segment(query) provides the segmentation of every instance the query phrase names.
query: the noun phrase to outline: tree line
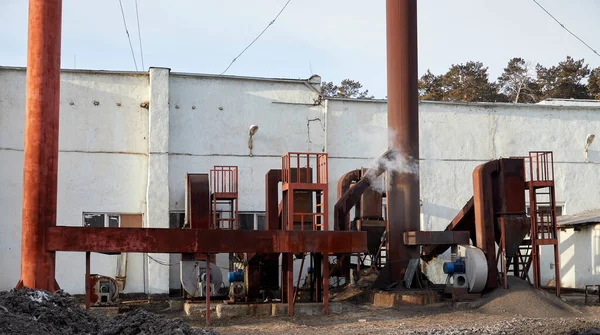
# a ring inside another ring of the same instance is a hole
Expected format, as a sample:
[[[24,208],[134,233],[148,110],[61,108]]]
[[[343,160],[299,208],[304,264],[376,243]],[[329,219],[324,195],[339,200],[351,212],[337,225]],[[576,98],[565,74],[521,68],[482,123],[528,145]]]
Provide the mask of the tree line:
[[[453,64],[445,74],[435,75],[428,70],[419,80],[419,96],[421,100],[426,100],[460,102],[496,102],[535,103],[550,98],[583,99],[600,99],[600,67],[591,70],[583,59],[576,60],[569,56],[564,60],[553,66],[545,67],[538,63],[534,66],[522,58],[512,58],[496,81],[489,81],[488,67],[484,66],[482,62],[472,61],[461,64]]]
[[[487,67],[482,62],[470,61],[460,64],[453,64],[446,73],[437,75],[428,70],[419,80],[419,100],[447,101],[452,102],[495,102],[536,103],[548,98],[585,99],[600,99],[600,67],[592,69],[582,59],[576,60],[568,55],[565,60],[553,66],[545,67],[538,63],[534,66],[529,62],[522,58],[517,57],[510,59],[503,71],[496,81],[490,81]],[[327,81],[322,84],[322,94],[327,97],[352,98],[373,99],[368,90],[363,90],[361,82],[348,79],[343,79],[339,86]]]

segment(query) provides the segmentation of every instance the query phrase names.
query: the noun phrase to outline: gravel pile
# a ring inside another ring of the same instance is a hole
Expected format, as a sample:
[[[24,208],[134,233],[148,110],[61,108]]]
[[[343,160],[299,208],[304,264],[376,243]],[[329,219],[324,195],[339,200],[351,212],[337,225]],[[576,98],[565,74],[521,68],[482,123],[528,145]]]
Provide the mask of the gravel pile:
[[[216,334],[212,331],[201,329],[193,329],[181,319],[175,318],[169,318],[142,310],[137,310],[114,317],[109,317],[85,311],[73,297],[61,291],[52,293],[24,288],[24,289],[0,292],[0,334],[90,334],[111,335],[122,334],[126,335],[133,334],[168,334],[187,335]]]
[[[476,307],[481,313],[500,315],[514,315],[533,318],[544,317],[566,317],[577,316],[581,314],[578,310],[569,305],[553,294],[540,290],[534,289],[532,285],[518,277],[508,276],[509,289],[499,288],[485,295],[479,300],[473,303],[471,307]]]

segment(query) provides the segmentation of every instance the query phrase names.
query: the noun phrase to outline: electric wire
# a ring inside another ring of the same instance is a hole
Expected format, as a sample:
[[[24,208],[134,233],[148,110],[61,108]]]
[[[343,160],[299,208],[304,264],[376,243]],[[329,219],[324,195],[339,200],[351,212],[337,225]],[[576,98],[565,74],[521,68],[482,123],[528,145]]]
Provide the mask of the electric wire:
[[[136,72],[137,70],[138,72],[138,68],[136,60],[135,55],[130,36],[127,26],[124,12],[122,2],[122,0],[119,0],[120,7],[125,30],[129,43],[130,48],[134,64]]]
[[[535,0],[531,0],[538,6],[546,13],[564,29],[573,36],[577,39],[594,53],[599,56],[600,56],[600,54],[594,49],[579,37],[571,31],[555,17],[547,10],[537,1]]]
[[[263,35],[270,26],[274,24],[274,23],[282,13],[288,5],[289,4],[291,0],[288,0],[273,20],[269,22],[269,23],[257,37],[247,46],[235,57],[227,67],[221,74],[221,75],[225,74],[237,59],[251,46]]]
[[[137,23],[138,36],[140,52],[141,59],[142,71],[146,70],[145,69],[143,52],[142,43],[142,37],[140,27],[139,15],[138,8],[138,0],[135,0],[136,19]]]

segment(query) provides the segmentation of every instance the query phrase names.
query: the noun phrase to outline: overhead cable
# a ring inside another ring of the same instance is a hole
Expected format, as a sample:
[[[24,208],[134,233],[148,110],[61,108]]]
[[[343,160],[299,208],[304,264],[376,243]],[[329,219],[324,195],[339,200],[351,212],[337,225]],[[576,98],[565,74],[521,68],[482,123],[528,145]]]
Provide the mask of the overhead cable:
[[[555,17],[547,10],[537,1],[535,0],[531,0],[538,6],[555,21],[564,29],[573,36],[577,39],[594,53],[599,56],[600,56],[600,54],[594,49],[579,37],[574,33],[571,31]]]
[[[138,6],[138,0],[135,0],[136,19],[137,23],[138,36],[140,51],[141,60],[142,70],[143,72],[145,69],[144,60],[142,44],[142,38],[141,34],[139,17]]]
[[[227,67],[221,74],[221,75],[225,74],[237,59],[251,46],[261,37],[270,26],[274,24],[274,23],[277,19],[282,13],[288,5],[289,4],[291,0],[288,0],[283,7],[272,21],[269,22],[269,23],[257,37],[245,48],[235,57]]]
[[[122,0],[119,0],[120,7],[125,30],[129,43],[130,48],[134,64],[136,72],[138,69],[137,63],[135,57],[135,55],[131,40],[130,35],[128,31],[126,21],[122,3]]]

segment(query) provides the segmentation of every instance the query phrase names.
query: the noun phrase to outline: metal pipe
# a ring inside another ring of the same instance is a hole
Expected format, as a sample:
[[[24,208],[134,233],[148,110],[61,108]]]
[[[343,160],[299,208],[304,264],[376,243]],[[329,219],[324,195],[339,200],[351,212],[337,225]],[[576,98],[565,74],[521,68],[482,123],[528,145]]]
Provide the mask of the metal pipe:
[[[86,264],[85,285],[85,306],[86,310],[90,310],[91,296],[91,290],[92,290],[90,278],[90,264],[91,260],[90,259],[91,257],[90,252],[86,252]]]
[[[322,264],[323,268],[322,272],[323,288],[323,311],[324,315],[328,315],[329,313],[329,253],[327,252],[328,253],[323,253],[322,260]]]
[[[205,274],[205,285],[206,307],[206,325],[209,326],[210,324],[210,306],[211,286],[210,288],[211,282],[211,271],[210,254],[206,254],[206,260],[205,265],[206,263]]]
[[[55,280],[55,253],[45,251],[45,228],[56,225],[56,211],[58,155],[59,107],[61,32],[62,0],[29,0],[28,51],[26,83],[26,109],[24,151],[23,201],[22,216],[21,269],[22,286],[52,291],[56,289]]]
[[[386,0],[387,39],[388,128],[389,144],[389,149],[397,151],[418,166],[419,154],[418,86],[417,20],[417,0]],[[418,167],[416,173],[401,173],[390,171],[388,198],[388,255],[387,262],[390,267],[390,282],[402,280],[410,258],[419,258],[418,246],[405,246],[403,242],[403,232],[408,231],[420,231],[420,201]]]

